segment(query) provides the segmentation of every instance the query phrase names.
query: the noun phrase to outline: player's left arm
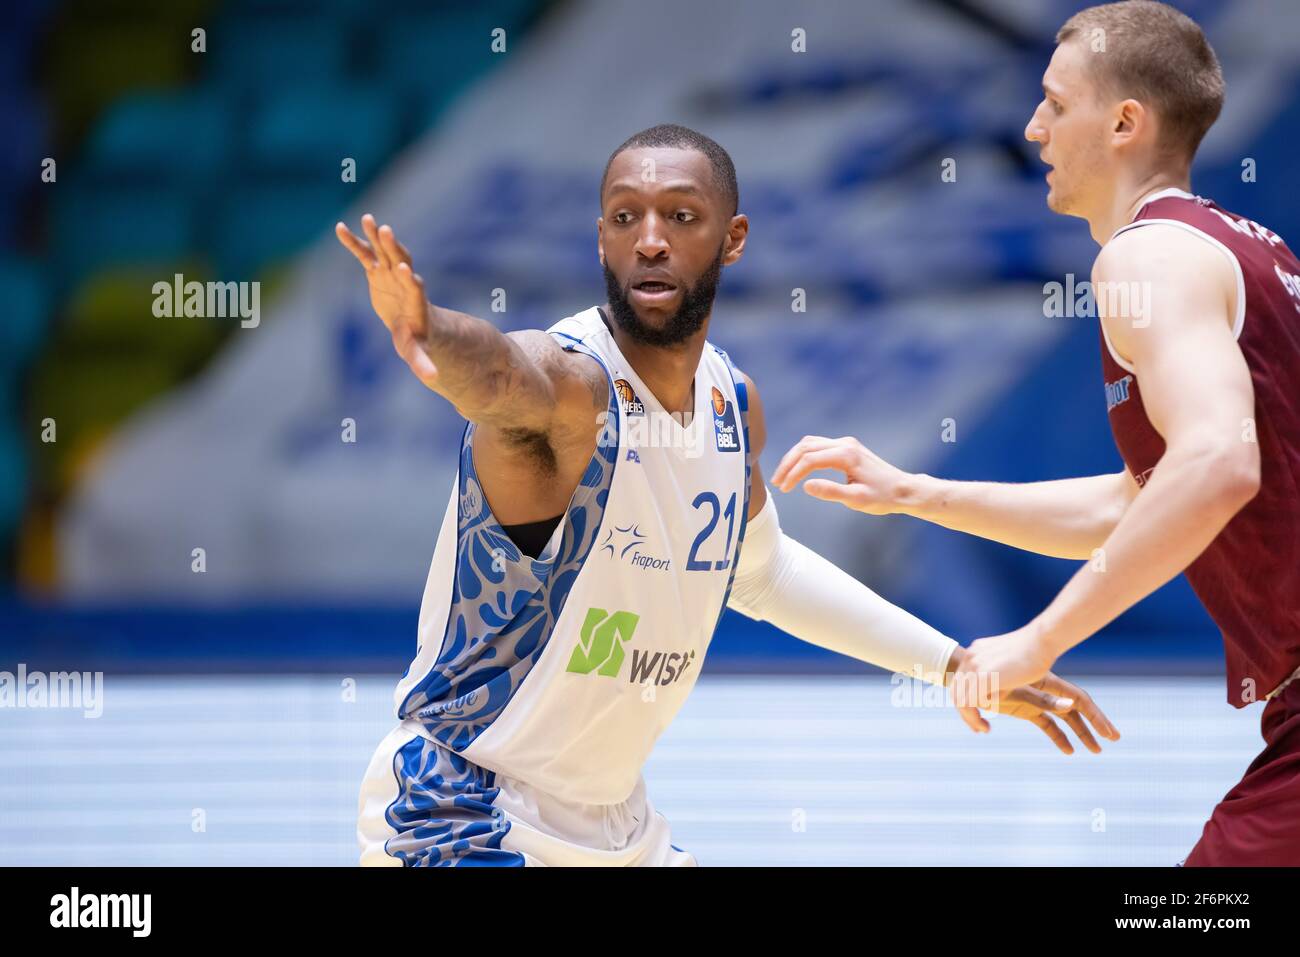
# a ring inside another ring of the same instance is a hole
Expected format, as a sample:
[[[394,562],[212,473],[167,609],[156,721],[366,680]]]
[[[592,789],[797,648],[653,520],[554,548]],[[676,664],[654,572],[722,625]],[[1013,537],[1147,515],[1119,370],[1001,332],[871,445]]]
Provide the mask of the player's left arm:
[[[1111,345],[1135,369],[1148,418],[1167,444],[1164,455],[1103,544],[1099,556],[1079,570],[1055,599],[1033,622],[1016,632],[975,642],[961,670],[996,673],[1003,688],[1039,678],[1063,652],[1083,641],[1185,569],[1256,494],[1260,480],[1260,455],[1253,428],[1254,394],[1250,373],[1231,326],[1237,310],[1236,272],[1226,254],[1201,238],[1177,227],[1154,224],[1119,235],[1102,250],[1094,270],[1094,291],[1127,288],[1141,293],[1131,315],[1105,315],[1108,296],[1094,292]]]
[[[749,398],[747,454],[752,473],[746,531],[728,605],[751,618],[768,621],[799,639],[878,666],[935,683],[947,684],[969,651],[918,618],[881,597],[846,572],[781,531],[774,501],[765,488],[759,458],[766,444],[766,425],[761,398],[751,379],[743,373]],[[1074,748],[1050,715],[1062,718],[1091,752],[1101,750],[1084,720],[1085,716],[1103,737],[1116,741],[1119,733],[1083,690],[1049,673],[1034,686],[1015,689],[986,706],[1036,724],[1065,754]],[[962,716],[975,731],[989,731],[989,724],[972,709],[963,709]]]

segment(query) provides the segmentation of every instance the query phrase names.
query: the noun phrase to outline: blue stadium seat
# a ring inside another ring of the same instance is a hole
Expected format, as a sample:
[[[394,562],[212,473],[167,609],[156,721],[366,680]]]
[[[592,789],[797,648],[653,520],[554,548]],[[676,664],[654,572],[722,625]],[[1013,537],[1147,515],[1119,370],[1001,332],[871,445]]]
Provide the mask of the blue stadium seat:
[[[332,14],[348,15],[361,14],[374,7],[373,0],[229,0],[225,7],[240,15],[275,16],[308,16],[325,12]],[[397,5],[390,1],[384,5],[386,13]]]
[[[189,253],[193,246],[194,228],[193,198],[187,190],[164,186],[121,186],[84,182],[62,187],[56,200],[52,248],[57,251],[59,271],[71,274],[62,278],[76,279],[88,271],[105,265],[136,262],[173,261]]]
[[[0,33],[0,89],[14,89],[25,83],[44,29],[44,22],[55,13],[55,5],[43,0],[11,0],[5,7],[5,30]]]
[[[98,123],[87,145],[85,160],[90,171],[97,174],[154,181],[185,182],[206,180],[224,167],[231,149],[230,106],[225,99],[211,92],[144,93],[127,97],[116,102]]]
[[[17,370],[22,368],[33,356],[45,336],[49,321],[49,296],[43,268],[38,262],[24,257],[4,256],[0,258],[0,300],[4,309],[4,318],[0,325],[0,367]]]
[[[335,81],[348,72],[348,32],[343,22],[330,18],[326,13],[313,16],[235,16],[221,19],[208,33],[211,79],[221,86],[259,96],[284,87],[286,83],[307,84]]]
[[[6,412],[0,416],[0,542],[8,540],[18,526],[24,503],[27,473],[27,462],[22,437],[18,424],[13,415]]]
[[[46,186],[32,172],[39,169],[39,161],[50,152],[47,143],[47,118],[41,104],[24,91],[0,90],[0,127],[5,137],[4,149],[0,153],[0,245],[16,245],[19,230],[20,200],[23,195]],[[6,55],[0,50],[0,60]]]
[[[396,88],[413,90],[421,101],[422,121],[431,124],[454,97],[503,59],[491,51],[491,31],[498,26],[507,29],[507,52],[514,38],[509,31],[524,17],[524,12],[479,8],[412,17],[387,24],[378,45],[381,52],[378,62]]]
[[[274,172],[311,171],[315,175],[340,179],[342,158],[353,157],[358,163],[358,179],[372,179],[381,164],[398,146],[401,124],[398,105],[388,89],[370,87],[356,88],[331,85],[325,88],[295,87],[270,91],[256,106],[250,121],[248,140],[248,158],[255,167]]]
[[[256,278],[257,271],[269,262],[297,252],[309,242],[331,234],[332,228],[353,196],[343,184],[287,183],[276,186],[261,184],[236,188],[223,200],[211,246],[220,278],[227,281],[246,281]]]

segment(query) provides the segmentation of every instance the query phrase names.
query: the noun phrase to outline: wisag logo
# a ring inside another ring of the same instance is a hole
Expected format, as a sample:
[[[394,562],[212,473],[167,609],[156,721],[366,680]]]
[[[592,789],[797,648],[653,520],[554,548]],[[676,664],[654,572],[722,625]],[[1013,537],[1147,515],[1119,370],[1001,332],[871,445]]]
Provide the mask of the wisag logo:
[[[581,674],[596,674],[609,677],[619,677],[625,657],[624,645],[631,640],[639,620],[638,614],[622,611],[611,613],[601,608],[590,608],[586,614],[578,644],[573,651],[566,671]],[[697,654],[694,650],[666,653],[660,650],[652,653],[633,648],[629,683],[669,685],[679,680],[694,663]]]
[[[618,675],[625,657],[624,643],[630,641],[639,621],[639,615],[624,611],[609,612],[601,608],[589,608],[581,629],[579,640],[573,651],[566,671],[581,674],[595,673],[599,675],[614,677]]]

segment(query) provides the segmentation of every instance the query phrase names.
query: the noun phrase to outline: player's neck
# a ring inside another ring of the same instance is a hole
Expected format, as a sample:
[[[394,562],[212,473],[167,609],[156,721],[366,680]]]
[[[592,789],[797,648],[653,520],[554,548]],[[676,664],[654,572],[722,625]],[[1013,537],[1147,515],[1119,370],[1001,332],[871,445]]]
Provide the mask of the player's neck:
[[[1131,223],[1140,210],[1147,197],[1162,190],[1175,188],[1190,192],[1190,175],[1188,170],[1169,170],[1165,169],[1139,176],[1121,177],[1108,203],[1103,203],[1100,214],[1088,217],[1092,237],[1099,246],[1104,246],[1118,229]]]
[[[653,346],[637,342],[614,323],[611,332],[620,351],[663,409],[670,413],[680,413],[688,419],[694,408],[693,384],[707,337],[707,319],[699,330],[678,347]]]

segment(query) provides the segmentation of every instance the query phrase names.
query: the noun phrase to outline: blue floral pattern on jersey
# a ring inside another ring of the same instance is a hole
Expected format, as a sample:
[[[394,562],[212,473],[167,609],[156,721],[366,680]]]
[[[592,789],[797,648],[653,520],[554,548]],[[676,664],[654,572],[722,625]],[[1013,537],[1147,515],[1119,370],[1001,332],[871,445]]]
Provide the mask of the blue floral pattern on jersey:
[[[498,794],[494,774],[418,735],[396,752],[393,770],[399,786],[398,796],[385,812],[387,823],[398,832],[384,844],[386,852],[407,866],[524,866],[522,854],[500,848],[511,823],[502,811],[492,806]]]
[[[505,708],[544,651],[573,584],[597,537],[612,483],[618,450],[619,410],[617,394],[610,379],[606,425],[563,520],[563,532],[557,545],[548,547],[535,559],[522,554],[494,517],[481,489],[472,458],[473,423],[466,427],[460,451],[457,555],[450,607],[441,653],[427,675],[408,693],[399,710],[400,719],[416,719],[436,741],[457,752],[469,746]],[[605,365],[596,354],[578,340],[556,338],[566,350],[583,352]]]

